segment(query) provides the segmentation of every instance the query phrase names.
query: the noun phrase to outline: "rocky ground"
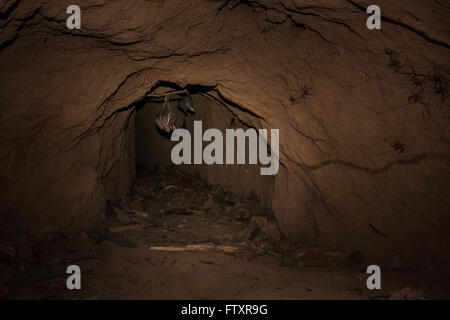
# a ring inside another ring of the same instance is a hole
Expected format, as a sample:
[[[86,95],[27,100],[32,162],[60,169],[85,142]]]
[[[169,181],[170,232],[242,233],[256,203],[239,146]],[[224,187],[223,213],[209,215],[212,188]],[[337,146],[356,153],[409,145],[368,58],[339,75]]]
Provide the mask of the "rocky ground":
[[[356,251],[344,256],[341,252],[330,252],[314,247],[300,247],[285,240],[280,233],[270,211],[260,207],[254,198],[239,198],[219,187],[206,185],[197,177],[182,173],[173,167],[151,168],[141,167],[134,187],[127,197],[116,203],[110,203],[103,225],[93,233],[81,233],[71,236],[58,233],[50,233],[45,241],[33,245],[33,262],[20,260],[14,256],[14,248],[2,242],[0,296],[7,299],[321,299],[418,299],[428,297],[445,297],[444,293],[435,291],[426,285],[417,271],[393,269],[383,273],[383,290],[369,291],[366,287],[366,275],[364,271],[364,255]],[[66,267],[72,264],[80,266],[82,273],[82,290],[67,290],[66,285]]]

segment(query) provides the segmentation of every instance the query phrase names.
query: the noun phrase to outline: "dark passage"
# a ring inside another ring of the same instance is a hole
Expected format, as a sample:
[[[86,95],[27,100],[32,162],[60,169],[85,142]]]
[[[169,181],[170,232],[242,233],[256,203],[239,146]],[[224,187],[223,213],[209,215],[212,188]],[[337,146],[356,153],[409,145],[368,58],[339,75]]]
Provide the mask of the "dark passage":
[[[0,0],[0,299],[179,299],[415,299],[450,298],[450,129],[449,1],[381,1],[372,5],[362,0],[250,0],[152,0],[78,1]],[[174,128],[183,128],[178,137],[190,137],[189,147],[171,139]],[[177,146],[190,156],[190,164],[171,154]],[[75,278],[81,281],[81,288],[72,287],[68,281]],[[75,266],[80,272],[68,275]]]
[[[21,262],[17,273],[17,265],[7,264],[5,270],[6,284],[3,288],[11,299],[249,299],[348,298],[352,299],[419,298],[425,297],[422,291],[401,289],[412,283],[417,287],[423,287],[424,283],[417,271],[398,269],[393,265],[385,265],[383,290],[373,293],[367,290],[361,278],[365,264],[362,254],[356,251],[344,256],[339,252],[329,251],[313,246],[302,246],[283,237],[271,209],[267,206],[273,186],[272,177],[261,177],[254,166],[244,165],[226,167],[210,166],[175,166],[170,163],[170,149],[174,144],[154,126],[153,119],[161,107],[161,101],[155,100],[138,105],[136,115],[136,179],[128,195],[119,200],[108,202],[106,214],[101,225],[92,232],[81,232],[70,236],[62,233],[49,233],[47,238],[33,245],[33,261]],[[221,104],[195,94],[196,114],[187,117],[178,111],[176,123],[189,128],[195,119],[201,119],[206,127],[247,126]],[[65,284],[65,269],[70,263],[83,266],[83,291],[69,292]],[[440,297],[446,294],[427,286],[427,296]]]
[[[184,128],[191,132],[192,142],[194,138],[194,121],[201,121],[203,132],[210,128],[216,128],[225,133],[226,129],[241,129],[246,130],[252,125],[251,121],[255,121],[253,117],[247,118],[234,107],[219,97],[214,96],[214,92],[207,87],[189,86],[188,90],[192,95],[196,112],[185,114],[178,108],[179,102],[179,95],[170,96],[171,111],[175,118],[175,127]],[[184,172],[197,174],[206,182],[212,185],[220,185],[237,195],[244,197],[254,195],[261,202],[262,206],[271,207],[274,184],[274,176],[260,176],[260,165],[251,165],[247,164],[237,165],[208,165],[204,164],[198,165],[180,165],[179,168]],[[137,107],[136,118],[135,140],[136,150],[136,163],[153,166],[160,165],[172,165],[171,150],[179,142],[172,142],[169,134],[162,134],[157,129],[154,123],[156,117],[161,110],[164,98],[153,98]],[[203,148],[209,143],[203,142]],[[246,150],[248,154],[248,141]],[[192,156],[193,163],[193,151]]]

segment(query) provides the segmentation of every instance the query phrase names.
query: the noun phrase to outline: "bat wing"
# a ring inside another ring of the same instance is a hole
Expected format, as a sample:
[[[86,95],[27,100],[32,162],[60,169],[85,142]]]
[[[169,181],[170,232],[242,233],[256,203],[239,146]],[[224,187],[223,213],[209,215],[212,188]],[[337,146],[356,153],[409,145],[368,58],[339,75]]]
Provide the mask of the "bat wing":
[[[171,132],[176,129],[175,125],[174,124],[174,119],[172,113],[171,114],[168,98],[166,97],[163,107],[162,111],[157,115],[155,119],[155,123],[162,131],[167,132]]]
[[[193,107],[193,102],[192,98],[189,94],[182,96],[181,97],[179,107],[186,115],[189,112],[187,111],[194,112],[195,112],[195,109]]]
[[[193,106],[193,101],[192,97],[188,94],[186,97],[186,107],[188,111],[189,109],[189,111],[194,113],[195,111],[194,107]]]
[[[184,96],[181,96],[180,101],[178,107],[179,109],[183,111],[185,115],[187,114],[187,110],[185,98]]]

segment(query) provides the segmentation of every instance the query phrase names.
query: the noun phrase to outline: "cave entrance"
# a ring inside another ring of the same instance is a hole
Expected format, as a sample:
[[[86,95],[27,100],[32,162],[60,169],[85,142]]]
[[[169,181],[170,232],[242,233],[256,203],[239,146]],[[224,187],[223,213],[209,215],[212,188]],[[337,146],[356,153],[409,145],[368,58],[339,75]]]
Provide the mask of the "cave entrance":
[[[155,251],[200,251],[200,260],[216,263],[211,255],[219,251],[232,254],[243,254],[252,255],[266,253],[282,238],[270,209],[273,184],[273,176],[260,176],[260,166],[247,164],[237,165],[173,165],[171,159],[171,149],[177,142],[171,141],[170,136],[160,131],[155,124],[155,119],[162,108],[166,97],[159,92],[179,92],[181,88],[168,84],[157,88],[151,97],[136,106],[135,127],[135,140],[136,178],[135,183],[126,199],[114,203],[107,223],[113,240],[122,245],[145,246]],[[225,103],[213,95],[213,88],[198,86],[187,86],[187,91],[192,95],[195,113],[185,113],[177,109],[180,98],[180,94],[170,94],[171,111],[175,116],[175,127],[193,130],[194,121],[201,120],[204,128],[215,128],[224,131],[231,128],[248,128]],[[259,250],[248,249],[250,244]]]
[[[196,113],[182,111],[179,107],[180,100],[183,94],[171,94],[169,101],[174,119],[175,128],[184,128],[193,134],[194,130],[194,121],[202,121],[203,131],[213,127],[224,133],[227,129],[248,129],[248,125],[239,119],[239,112],[236,107],[221,98],[215,91],[214,87],[195,85],[190,85],[182,89],[171,83],[161,82],[159,87],[152,91],[153,96],[142,102],[136,107],[135,144],[135,154],[136,164],[141,167],[151,167],[156,168],[161,167],[174,168],[171,158],[172,148],[179,142],[171,141],[170,135],[160,131],[155,124],[155,119],[162,109],[165,98],[162,93],[169,92],[178,92],[185,90],[191,95]],[[220,185],[226,190],[240,197],[246,197],[253,196],[258,199],[262,206],[267,208],[271,206],[273,187],[273,176],[261,176],[260,171],[261,165],[251,165],[247,160],[244,164],[223,165],[215,164],[188,165],[182,164],[177,166],[177,170],[199,176],[202,180],[211,185]],[[209,142],[203,142],[204,148]],[[248,158],[248,151],[245,156]]]

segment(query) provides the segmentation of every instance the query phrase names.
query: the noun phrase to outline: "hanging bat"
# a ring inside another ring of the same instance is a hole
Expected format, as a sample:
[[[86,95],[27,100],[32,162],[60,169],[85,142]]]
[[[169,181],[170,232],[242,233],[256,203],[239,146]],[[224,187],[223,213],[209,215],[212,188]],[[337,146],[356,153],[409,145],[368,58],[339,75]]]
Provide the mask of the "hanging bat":
[[[161,130],[167,133],[169,133],[175,130],[176,128],[174,124],[174,118],[170,110],[170,105],[168,96],[165,96],[165,99],[162,111],[157,115],[155,119],[155,123],[158,127]]]
[[[186,115],[188,111],[189,111],[193,113],[195,112],[195,110],[193,106],[193,100],[189,93],[185,95],[182,95],[180,100],[179,107]]]

